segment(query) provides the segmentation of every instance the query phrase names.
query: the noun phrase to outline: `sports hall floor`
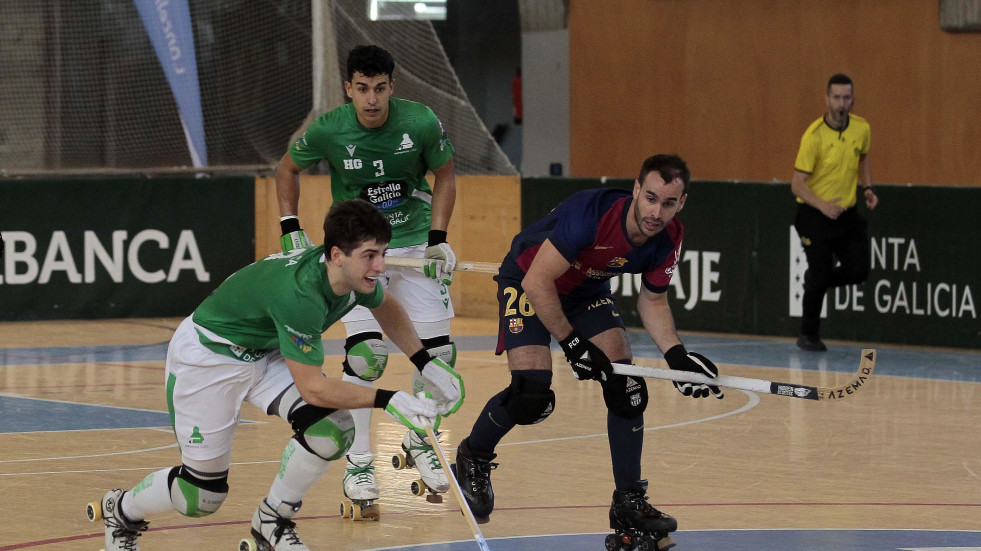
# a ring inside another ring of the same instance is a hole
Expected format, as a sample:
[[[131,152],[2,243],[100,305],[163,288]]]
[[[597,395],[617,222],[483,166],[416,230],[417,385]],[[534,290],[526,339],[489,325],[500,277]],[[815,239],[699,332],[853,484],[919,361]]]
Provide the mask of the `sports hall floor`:
[[[831,341],[828,353],[799,352],[790,338],[760,338],[683,333],[687,346],[715,360],[725,374],[829,387],[847,382],[858,368],[861,347],[879,350],[875,376],[860,392],[842,401],[818,402],[729,390],[724,400],[684,398],[666,381],[650,381],[651,404],[647,410],[644,467],[653,503],[678,518],[677,550],[965,551],[981,549],[981,351],[917,348]],[[0,516],[0,551],[100,550],[103,527],[86,521],[85,505],[113,487],[130,488],[150,472],[180,462],[169,424],[162,380],[166,344],[179,318],[64,322],[0,323],[0,491],[8,506]],[[555,355],[557,410],[544,424],[514,429],[498,450],[500,467],[492,474],[498,509],[481,529],[493,551],[560,549],[602,551],[612,486],[602,397],[598,384],[577,382],[559,354]],[[411,472],[393,470],[389,461],[405,431],[378,411],[372,427],[383,514],[379,522],[354,522],[340,517],[342,467],[334,464],[307,498],[297,517],[301,537],[313,551],[412,549],[432,551],[478,550],[470,529],[450,495],[439,505],[410,494]],[[193,520],[174,513],[154,518],[140,542],[144,550],[236,550],[239,539],[248,534],[251,516],[277,470],[280,454],[290,432],[286,424],[247,405],[233,451],[229,498],[217,514]],[[444,421],[442,441],[450,459],[487,398],[506,386],[506,362],[493,354],[495,324],[492,320],[456,319],[452,325],[468,396],[461,411]],[[381,386],[408,388],[410,363],[402,354],[393,354]],[[344,330],[334,327],[327,333],[328,375],[338,374]],[[664,366],[643,334],[634,333],[636,364]]]

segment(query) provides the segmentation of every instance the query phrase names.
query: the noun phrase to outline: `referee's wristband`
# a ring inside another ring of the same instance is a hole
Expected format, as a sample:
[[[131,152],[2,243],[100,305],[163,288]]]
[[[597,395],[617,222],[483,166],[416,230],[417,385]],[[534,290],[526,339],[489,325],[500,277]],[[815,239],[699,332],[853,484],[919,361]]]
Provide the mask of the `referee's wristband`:
[[[374,401],[373,407],[380,409],[385,409],[394,395],[396,394],[396,391],[387,390],[381,389],[377,389]]]

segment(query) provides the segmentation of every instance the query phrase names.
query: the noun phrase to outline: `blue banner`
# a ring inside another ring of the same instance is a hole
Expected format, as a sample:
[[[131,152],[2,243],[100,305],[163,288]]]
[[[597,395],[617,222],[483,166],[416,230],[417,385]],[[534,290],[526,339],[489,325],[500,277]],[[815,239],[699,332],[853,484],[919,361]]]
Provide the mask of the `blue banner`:
[[[180,118],[194,167],[208,166],[201,100],[189,6],[187,0],[133,0],[136,6],[165,73],[179,110]]]

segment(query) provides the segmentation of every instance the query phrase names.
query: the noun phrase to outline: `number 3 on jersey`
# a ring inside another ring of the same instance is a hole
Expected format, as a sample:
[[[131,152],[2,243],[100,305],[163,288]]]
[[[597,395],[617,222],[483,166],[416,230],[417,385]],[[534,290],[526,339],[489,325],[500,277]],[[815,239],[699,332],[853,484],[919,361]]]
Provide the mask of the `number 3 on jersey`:
[[[519,294],[517,290],[513,287],[506,287],[503,292],[506,296],[506,301],[505,305],[504,318],[518,314],[524,317],[534,316],[535,312],[532,306],[523,292]],[[517,301],[517,309],[514,308]]]
[[[363,165],[361,159],[344,159],[343,162],[345,170],[357,170],[361,169]],[[376,169],[374,176],[375,177],[383,176],[385,173],[383,160],[376,160],[371,163]]]

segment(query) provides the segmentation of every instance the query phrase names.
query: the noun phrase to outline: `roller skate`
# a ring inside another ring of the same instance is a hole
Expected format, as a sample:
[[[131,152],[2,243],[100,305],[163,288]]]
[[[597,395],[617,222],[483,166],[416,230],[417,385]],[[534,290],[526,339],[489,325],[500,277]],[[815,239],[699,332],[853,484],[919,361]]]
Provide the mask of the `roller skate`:
[[[140,548],[138,540],[142,532],[146,530],[148,525],[147,521],[131,521],[124,516],[119,506],[125,491],[118,489],[114,489],[107,492],[100,502],[92,502],[87,505],[86,513],[89,521],[94,522],[103,520],[106,527],[105,536],[105,551],[138,551]]]
[[[357,521],[364,520],[379,520],[380,514],[379,506],[373,502],[379,498],[379,491],[374,474],[373,456],[370,452],[360,454],[348,454],[347,459],[347,466],[343,481],[344,495],[351,501],[342,503],[340,511],[342,517]]]
[[[433,447],[414,431],[409,430],[403,440],[402,447],[404,453],[394,455],[392,459],[393,467],[400,469],[411,467],[417,468],[421,478],[412,482],[410,487],[413,494],[421,497],[425,495],[428,502],[433,503],[440,503],[444,500],[440,494],[448,491],[450,486],[448,478],[442,467]]]
[[[241,540],[239,544],[239,551],[310,551],[299,538],[296,529],[296,524],[291,519],[300,508],[301,503],[283,502],[274,510],[264,498],[253,516],[251,532],[252,537]]]
[[[487,523],[494,506],[494,494],[490,479],[490,471],[497,468],[499,464],[491,462],[497,455],[493,453],[474,452],[470,449],[468,441],[464,439],[458,447],[455,462],[451,467],[469,507],[478,523]]]
[[[607,551],[665,551],[675,546],[675,542],[669,537],[669,533],[677,530],[677,521],[672,517],[658,510],[647,502],[647,480],[640,480],[633,488],[625,490],[614,490],[613,501],[609,514],[610,524],[615,533],[606,537],[605,544]]]

